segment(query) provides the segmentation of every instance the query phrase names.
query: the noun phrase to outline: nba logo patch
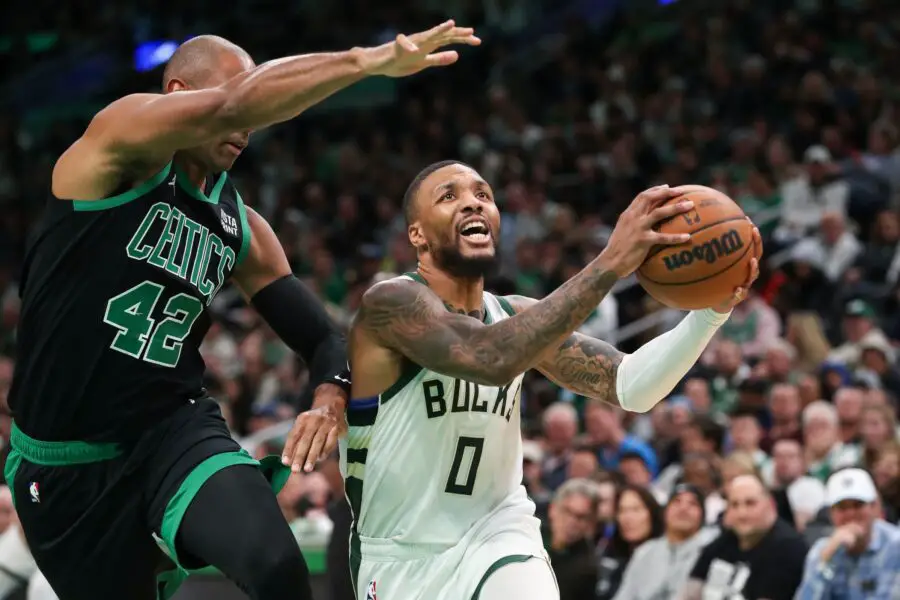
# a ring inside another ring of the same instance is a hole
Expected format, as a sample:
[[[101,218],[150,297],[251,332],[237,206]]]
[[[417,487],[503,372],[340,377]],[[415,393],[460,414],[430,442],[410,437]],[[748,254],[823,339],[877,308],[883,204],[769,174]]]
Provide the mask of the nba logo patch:
[[[365,600],[377,600],[376,589],[376,583],[373,579],[369,584],[366,593]]]
[[[29,486],[29,491],[32,503],[40,503],[39,487],[37,482],[31,482]]]

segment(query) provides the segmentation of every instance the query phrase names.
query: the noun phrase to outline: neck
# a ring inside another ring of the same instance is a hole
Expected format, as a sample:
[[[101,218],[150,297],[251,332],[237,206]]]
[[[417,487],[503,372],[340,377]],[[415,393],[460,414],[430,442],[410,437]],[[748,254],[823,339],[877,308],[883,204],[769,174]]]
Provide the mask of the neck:
[[[447,304],[455,310],[474,316],[476,312],[482,318],[483,304],[484,279],[480,277],[467,279],[454,277],[430,264],[430,261],[420,260],[417,269],[418,273],[427,281],[430,288]]]
[[[688,534],[683,532],[671,531],[667,531],[665,535],[666,538],[669,543],[676,546],[682,544],[690,538],[692,534]]]
[[[173,159],[173,163],[178,168],[180,172],[187,176],[188,180],[201,190],[205,192],[204,188],[208,171],[206,167],[199,162],[182,153],[176,153]]]

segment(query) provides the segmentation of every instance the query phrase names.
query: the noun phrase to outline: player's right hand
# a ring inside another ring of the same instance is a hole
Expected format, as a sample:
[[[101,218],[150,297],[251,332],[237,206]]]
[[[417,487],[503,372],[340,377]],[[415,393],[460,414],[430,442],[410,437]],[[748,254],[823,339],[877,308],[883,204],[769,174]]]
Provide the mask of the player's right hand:
[[[337,445],[339,438],[347,433],[347,425],[344,412],[337,409],[334,404],[328,403],[300,414],[296,419],[286,441],[282,457],[282,464],[291,467],[292,472],[296,473],[301,471],[310,472],[314,469],[317,462],[331,453]]]
[[[454,20],[449,20],[426,31],[410,35],[398,34],[395,40],[377,47],[363,50],[363,70],[369,75],[383,75],[391,77],[402,77],[411,75],[430,67],[451,65],[458,60],[458,53],[452,50],[438,51],[446,46],[460,44],[476,46],[482,42],[475,34],[473,28],[456,27]]]
[[[666,201],[681,194],[677,189],[664,185],[648,189],[640,193],[620,216],[605,248],[600,255],[605,267],[613,271],[621,278],[630,275],[640,267],[653,247],[659,245],[674,245],[686,243],[691,239],[690,234],[667,234],[656,231],[653,227],[661,221],[692,210],[694,205],[692,201],[686,200],[662,206]]]

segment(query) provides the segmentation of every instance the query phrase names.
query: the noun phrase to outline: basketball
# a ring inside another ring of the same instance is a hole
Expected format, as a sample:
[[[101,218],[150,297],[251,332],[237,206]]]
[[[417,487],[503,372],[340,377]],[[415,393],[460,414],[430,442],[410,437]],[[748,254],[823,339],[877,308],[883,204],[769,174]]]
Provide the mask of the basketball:
[[[717,190],[703,186],[684,186],[685,193],[670,200],[666,204],[688,199],[694,202],[694,209],[661,222],[656,227],[658,231],[666,233],[691,233],[691,242],[675,246],[658,246],[653,248],[637,273],[638,281],[648,294],[666,306],[684,310],[695,310],[713,307],[725,302],[745,282],[749,272],[749,264],[752,258],[759,258],[762,248],[754,248],[753,231],[754,225],[733,200]]]

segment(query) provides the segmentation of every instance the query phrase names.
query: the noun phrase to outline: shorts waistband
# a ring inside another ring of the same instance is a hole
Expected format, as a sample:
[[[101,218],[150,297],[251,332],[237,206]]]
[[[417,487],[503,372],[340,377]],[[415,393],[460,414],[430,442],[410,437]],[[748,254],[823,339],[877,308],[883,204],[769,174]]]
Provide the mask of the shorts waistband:
[[[455,546],[444,544],[428,544],[399,542],[389,538],[372,538],[358,535],[360,542],[360,552],[366,559],[378,562],[389,562],[395,560],[421,559],[440,554],[449,550]]]
[[[57,441],[53,442],[37,440],[29,436],[20,430],[14,421],[11,428],[10,443],[13,450],[18,452],[22,457],[32,463],[47,466],[64,466],[93,463],[113,459],[122,455],[122,451],[117,443],[94,443],[78,441]]]

